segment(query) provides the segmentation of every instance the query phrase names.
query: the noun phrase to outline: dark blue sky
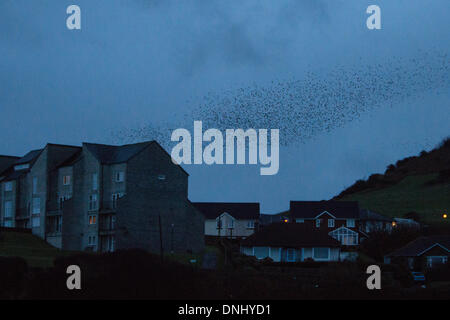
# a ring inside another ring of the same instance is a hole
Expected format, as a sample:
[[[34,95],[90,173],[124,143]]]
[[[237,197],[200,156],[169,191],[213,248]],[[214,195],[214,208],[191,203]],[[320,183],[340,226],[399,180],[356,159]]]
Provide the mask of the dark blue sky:
[[[278,128],[291,138],[280,150],[280,170],[277,176],[259,176],[259,166],[184,167],[190,174],[190,198],[194,201],[260,201],[264,212],[275,212],[288,208],[288,200],[311,200],[328,199],[356,180],[384,170],[387,165],[399,159],[433,147],[449,134],[450,112],[450,94],[448,70],[441,65],[447,63],[450,44],[450,6],[448,0],[421,1],[417,0],[326,0],[246,0],[242,1],[104,0],[45,1],[3,0],[0,4],[0,154],[22,155],[29,150],[42,147],[48,142],[80,145],[82,141],[105,143],[133,142],[148,138],[152,127],[183,127],[212,111],[223,117],[230,111],[221,103],[228,98],[242,97],[239,88],[257,88],[266,90],[271,95],[284,94],[273,82],[281,83],[285,87],[314,74],[329,92],[345,92],[335,106],[353,116],[327,130],[322,129],[323,118],[308,118],[298,122],[286,119],[287,109],[285,99],[277,106],[269,121],[260,121],[256,115],[264,111],[260,101],[254,101],[256,113],[248,119],[251,124]],[[80,5],[82,12],[82,31],[69,31],[66,27],[66,7],[71,4]],[[377,3],[382,9],[382,30],[370,31],[366,28],[366,7]],[[368,88],[378,69],[382,70],[382,82],[374,96]],[[296,111],[313,100],[309,97],[297,97],[288,104]],[[316,97],[315,84],[308,80],[308,92]],[[125,133],[141,127],[143,135]],[[394,70],[401,63],[401,71]]]

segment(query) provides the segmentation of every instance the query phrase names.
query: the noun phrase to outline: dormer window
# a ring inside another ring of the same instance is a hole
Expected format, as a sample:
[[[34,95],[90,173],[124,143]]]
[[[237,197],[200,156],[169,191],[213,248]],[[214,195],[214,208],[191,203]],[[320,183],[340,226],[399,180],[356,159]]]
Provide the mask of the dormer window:
[[[22,170],[29,169],[29,164],[23,164],[19,165],[16,165],[14,168],[15,172],[16,171]]]
[[[333,219],[328,219],[328,226],[329,228],[333,228],[335,225],[335,220]]]

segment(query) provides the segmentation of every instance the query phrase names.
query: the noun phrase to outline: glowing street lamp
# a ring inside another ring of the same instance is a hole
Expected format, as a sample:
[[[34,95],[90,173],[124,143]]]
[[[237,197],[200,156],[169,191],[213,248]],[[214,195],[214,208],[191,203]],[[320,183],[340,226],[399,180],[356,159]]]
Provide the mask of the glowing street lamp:
[[[443,219],[447,219],[448,217],[449,216],[445,213],[442,215]]]

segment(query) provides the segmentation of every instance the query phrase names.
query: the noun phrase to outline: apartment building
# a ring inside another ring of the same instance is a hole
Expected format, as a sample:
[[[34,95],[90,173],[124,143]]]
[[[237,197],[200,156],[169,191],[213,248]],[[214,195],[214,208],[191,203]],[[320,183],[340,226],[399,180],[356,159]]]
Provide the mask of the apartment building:
[[[140,248],[157,253],[162,249],[166,252],[198,252],[204,248],[204,216],[188,201],[188,175],[180,166],[173,163],[169,154],[155,141],[119,146],[83,143],[82,147],[47,145],[44,149],[31,152],[15,162],[1,182],[3,191],[9,181],[25,180],[21,189],[13,188],[15,198],[24,198],[23,202],[29,204],[23,215],[23,222],[19,224],[21,213],[14,206],[11,210],[15,224],[11,225],[2,208],[2,225],[13,226],[30,227],[34,233],[56,247],[66,250],[111,251],[129,248]],[[21,170],[14,170],[23,163],[28,165]],[[60,152],[58,158],[54,150],[57,146]]]

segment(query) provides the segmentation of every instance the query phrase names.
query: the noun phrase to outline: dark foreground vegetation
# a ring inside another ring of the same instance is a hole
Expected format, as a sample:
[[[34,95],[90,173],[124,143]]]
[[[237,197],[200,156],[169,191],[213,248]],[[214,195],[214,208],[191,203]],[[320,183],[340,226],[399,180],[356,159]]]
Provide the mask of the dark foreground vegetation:
[[[365,263],[317,264],[300,264],[293,266],[274,266],[270,263],[258,263],[250,258],[242,257],[235,259],[232,266],[222,271],[211,271],[167,260],[162,261],[160,257],[138,250],[129,250],[106,254],[80,254],[56,259],[53,268],[29,268],[25,260],[21,258],[6,257],[0,258],[0,299],[189,299],[413,299],[417,298],[434,299],[448,299],[450,295],[450,284],[425,289],[404,284],[409,281],[407,273],[397,267],[389,266],[381,268],[388,271],[382,275],[382,290],[369,291],[366,287]],[[82,273],[81,290],[68,290],[66,286],[67,275],[66,271],[67,265],[79,265]]]

